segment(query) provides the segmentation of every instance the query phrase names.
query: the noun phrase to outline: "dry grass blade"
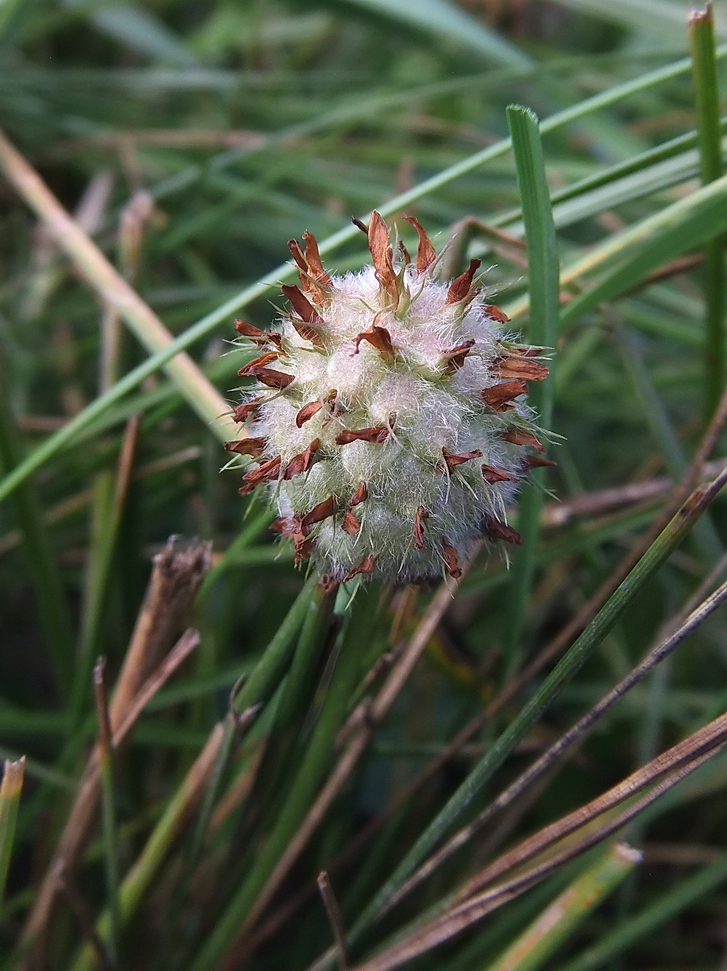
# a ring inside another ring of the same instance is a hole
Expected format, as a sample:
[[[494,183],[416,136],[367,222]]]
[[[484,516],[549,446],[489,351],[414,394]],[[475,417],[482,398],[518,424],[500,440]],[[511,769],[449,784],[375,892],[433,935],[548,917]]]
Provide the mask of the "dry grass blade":
[[[317,883],[330,922],[338,957],[338,961],[341,971],[347,971],[348,965],[345,930],[338,903],[334,894],[326,871],[322,871],[318,877]]]
[[[172,541],[156,558],[146,597],[118,678],[109,713],[114,748],[118,746],[128,734],[143,708],[199,642],[197,632],[188,632],[155,670],[159,657],[170,648],[209,565],[208,544],[197,543],[182,547]],[[52,861],[35,898],[23,935],[25,943],[37,940],[49,925],[58,888],[56,876],[57,866],[62,862],[67,872],[73,872],[89,834],[96,813],[99,792],[98,753],[96,748],[90,758]]]
[[[172,344],[174,338],[152,310],[123,278],[53,195],[38,174],[0,131],[0,164],[7,178],[43,221],[56,242],[68,255],[107,306],[114,308],[152,354]],[[223,442],[235,435],[235,427],[229,416],[229,406],[188,355],[182,351],[165,365],[167,372],[191,406],[207,424],[211,425]]]
[[[465,897],[464,901],[449,908],[445,913],[406,936],[370,960],[356,967],[354,971],[391,971],[419,955],[429,951],[478,921],[495,909],[531,887],[564,864],[615,833],[637,815],[703,764],[727,743],[727,715],[723,715],[647,764],[622,782],[591,802],[537,833],[489,865],[462,889],[458,897]],[[558,843],[651,786],[651,790],[621,813],[609,819],[578,842],[566,844],[566,848],[558,850]],[[468,895],[472,887],[480,887],[516,870],[540,855],[553,852],[544,861],[517,876],[482,893]]]
[[[583,740],[586,734],[600,718],[622,697],[670,654],[727,600],[727,583],[724,583],[680,624],[673,631],[669,637],[652,648],[635,668],[623,679],[496,798],[471,822],[454,836],[423,865],[391,898],[389,908],[393,906],[464,845],[495,816],[525,792],[555,764]],[[474,892],[472,887],[467,892]]]

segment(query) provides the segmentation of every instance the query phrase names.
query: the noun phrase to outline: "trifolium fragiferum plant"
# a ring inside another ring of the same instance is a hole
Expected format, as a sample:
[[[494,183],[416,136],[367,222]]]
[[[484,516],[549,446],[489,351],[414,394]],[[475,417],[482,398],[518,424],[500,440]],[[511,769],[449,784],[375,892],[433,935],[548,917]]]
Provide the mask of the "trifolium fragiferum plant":
[[[393,582],[412,582],[447,573],[458,578],[461,565],[481,538],[518,543],[521,537],[505,522],[505,511],[527,469],[547,462],[526,398],[529,383],[547,377],[541,349],[516,342],[506,329],[507,317],[487,300],[475,277],[479,260],[453,281],[440,281],[438,254],[415,218],[407,217],[419,236],[414,260],[401,244],[395,254],[384,219],[375,211],[368,226],[358,224],[367,236],[373,265],[338,277],[324,270],[314,236],[304,234],[304,248],[294,240],[288,244],[299,270],[300,285],[281,287],[291,309],[269,333],[241,320],[235,325],[242,340],[256,344],[261,353],[238,372],[254,382],[232,414],[247,436],[227,445],[228,450],[251,457],[257,465],[243,475],[242,495],[260,486],[268,489],[279,514],[272,529],[293,541],[297,564],[308,559],[333,580],[347,581],[360,573]]]

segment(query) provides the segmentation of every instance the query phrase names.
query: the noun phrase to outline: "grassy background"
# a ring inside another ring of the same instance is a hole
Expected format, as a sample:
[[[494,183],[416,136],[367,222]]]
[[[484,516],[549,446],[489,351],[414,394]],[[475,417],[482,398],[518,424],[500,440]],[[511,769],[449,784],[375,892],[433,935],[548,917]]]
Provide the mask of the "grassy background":
[[[697,606],[723,580],[725,511],[719,498],[692,529],[652,544],[665,506],[678,507],[677,483],[720,471],[725,461],[719,408],[710,449],[698,449],[724,388],[724,234],[727,229],[720,102],[727,10],[688,29],[685,4],[663,0],[530,2],[362,0],[342,2],[93,3],[8,0],[0,7],[1,129],[77,222],[43,227],[52,207],[5,144],[0,156],[0,472],[0,757],[28,756],[17,820],[17,770],[8,770],[0,805],[1,968],[308,969],[343,927],[349,966],[384,969],[393,938],[452,904],[452,895],[496,857],[594,798],[722,714],[727,704],[727,628],[718,612],[607,714],[569,756],[533,780],[382,918],[382,897],[491,801],[636,665],[689,602]],[[234,314],[266,327],[279,303],[288,239],[314,232],[332,270],[359,267],[367,255],[349,220],[377,208],[391,217],[414,212],[440,248],[460,226],[448,258],[454,275],[475,255],[484,261],[493,298],[532,341],[555,324],[555,257],[560,264],[560,306],[551,395],[554,468],[522,500],[527,544],[506,562],[498,551],[478,557],[456,592],[360,589],[351,605],[316,591],[266,530],[270,517],[260,499],[239,499],[239,473],[223,471],[224,400],[232,404],[245,351],[232,345]],[[721,968],[725,959],[725,756],[711,760],[618,833],[644,852],[642,864],[614,848],[605,817],[589,823],[571,859],[556,867],[544,842],[542,879],[497,910],[406,963],[418,969],[561,968]],[[100,746],[102,813],[83,787],[84,770],[107,705],[91,674],[97,656],[107,658],[112,730],[187,623],[199,631],[199,644],[169,679],[159,678],[125,745]],[[164,555],[170,586],[146,596],[152,631],[135,634],[139,655],[127,651],[145,595],[152,561],[172,534],[205,540],[208,548],[178,543]],[[540,137],[527,120],[510,150],[507,106],[516,102],[537,112],[558,246],[551,250],[543,195]],[[117,303],[119,280],[104,275],[102,252],[152,311]],[[625,560],[649,548],[630,587],[611,597]],[[562,893],[556,913],[509,952],[519,933]],[[189,365],[165,367],[169,335],[190,352]],[[572,659],[563,679],[547,675],[585,627]],[[328,870],[335,903],[325,908],[315,879]],[[36,927],[32,915],[51,885],[55,902]],[[374,714],[340,728],[367,698]],[[478,718],[460,750],[439,757]],[[80,253],[78,227],[99,247]],[[333,777],[331,804],[313,802]],[[587,832],[603,838],[587,853]]]

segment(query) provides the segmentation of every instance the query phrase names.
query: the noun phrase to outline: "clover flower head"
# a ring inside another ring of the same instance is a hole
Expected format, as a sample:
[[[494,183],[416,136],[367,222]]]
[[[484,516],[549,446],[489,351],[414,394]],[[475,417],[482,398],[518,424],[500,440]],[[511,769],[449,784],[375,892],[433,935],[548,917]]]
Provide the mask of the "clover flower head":
[[[347,581],[360,574],[396,582],[417,581],[445,573],[458,578],[464,561],[481,538],[518,543],[521,537],[505,522],[505,509],[530,466],[549,463],[535,453],[544,453],[525,400],[529,382],[543,379],[548,372],[540,349],[517,343],[505,330],[506,316],[487,301],[475,278],[478,260],[452,282],[439,281],[439,261],[432,243],[415,218],[405,216],[419,237],[414,261],[401,244],[395,255],[384,219],[375,211],[368,226],[357,223],[367,236],[373,264],[357,272],[334,277],[323,268],[315,237],[304,233],[304,248],[294,240],[288,244],[299,270],[300,285],[281,287],[291,307],[275,331],[263,331],[241,320],[235,325],[242,338],[257,345],[261,353],[238,372],[255,383],[233,414],[248,435],[226,448],[252,458],[257,465],[243,475],[243,496],[259,486],[269,488],[279,516],[271,528],[294,542],[297,563],[309,559],[332,580]]]

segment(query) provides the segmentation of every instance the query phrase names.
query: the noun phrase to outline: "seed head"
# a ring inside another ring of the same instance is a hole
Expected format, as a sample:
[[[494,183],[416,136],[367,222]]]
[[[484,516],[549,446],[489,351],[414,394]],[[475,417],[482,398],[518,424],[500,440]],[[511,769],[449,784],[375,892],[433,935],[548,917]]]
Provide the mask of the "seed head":
[[[243,475],[242,495],[261,485],[269,489],[280,515],[271,528],[294,542],[297,563],[309,559],[333,579],[346,581],[359,574],[400,582],[429,578],[443,572],[459,577],[462,563],[481,537],[518,544],[520,537],[505,521],[505,508],[534,459],[527,449],[542,452],[525,399],[529,382],[544,379],[549,371],[541,359],[542,349],[516,343],[505,333],[506,316],[487,301],[476,283],[477,259],[453,282],[440,282],[435,248],[415,218],[407,217],[419,236],[414,262],[402,246],[395,256],[385,221],[374,211],[369,226],[357,223],[367,236],[373,264],[356,273],[333,277],[323,268],[315,237],[304,233],[304,247],[294,240],[288,245],[299,270],[299,286],[281,287],[291,307],[276,332],[265,332],[241,320],[235,325],[242,338],[257,345],[261,354],[240,370],[241,376],[253,379],[253,386],[232,415],[247,426],[247,436],[227,449],[250,457],[257,465]]]

